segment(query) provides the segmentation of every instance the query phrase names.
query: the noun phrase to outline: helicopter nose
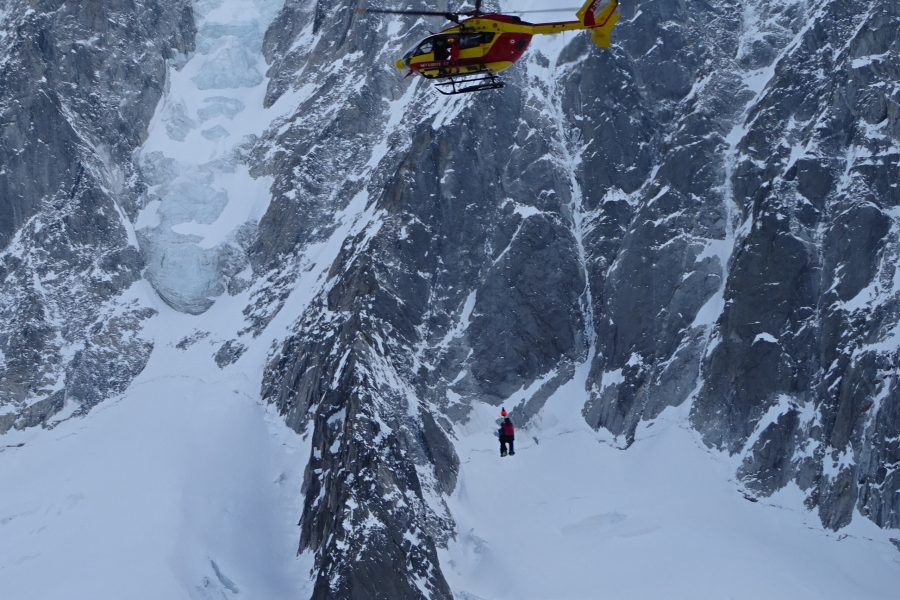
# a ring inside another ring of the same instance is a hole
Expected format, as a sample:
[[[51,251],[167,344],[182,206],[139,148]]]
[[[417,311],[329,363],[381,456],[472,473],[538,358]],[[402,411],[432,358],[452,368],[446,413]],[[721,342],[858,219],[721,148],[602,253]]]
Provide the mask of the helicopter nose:
[[[403,60],[404,59],[398,59],[395,64],[395,66],[398,70],[402,70],[401,71],[405,69],[405,64]]]

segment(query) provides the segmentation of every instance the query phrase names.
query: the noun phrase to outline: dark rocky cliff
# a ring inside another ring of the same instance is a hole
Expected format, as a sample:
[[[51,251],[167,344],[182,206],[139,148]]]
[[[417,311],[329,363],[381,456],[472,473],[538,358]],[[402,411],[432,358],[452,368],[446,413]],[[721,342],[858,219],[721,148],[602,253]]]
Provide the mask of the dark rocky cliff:
[[[123,391],[147,359],[151,347],[137,334],[148,309],[119,300],[123,291],[140,278],[143,261],[129,221],[136,214],[139,185],[131,155],[142,140],[165,86],[167,60],[192,48],[193,20],[189,1],[109,0],[89,3],[57,0],[22,2],[14,0],[3,7],[0,45],[0,318],[0,430],[43,424],[68,405],[67,412],[85,410],[111,394]]]

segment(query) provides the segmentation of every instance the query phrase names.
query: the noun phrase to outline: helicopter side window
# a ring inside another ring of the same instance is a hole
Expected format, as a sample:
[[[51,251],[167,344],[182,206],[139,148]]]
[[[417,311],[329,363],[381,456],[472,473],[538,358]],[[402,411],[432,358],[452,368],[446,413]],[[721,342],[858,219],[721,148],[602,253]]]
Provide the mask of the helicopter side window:
[[[431,53],[433,49],[432,40],[426,40],[417,47],[413,54],[414,55],[421,55]]]
[[[493,39],[496,34],[489,32],[480,32],[476,33],[469,33],[461,35],[460,44],[460,48],[463,49],[473,48],[483,44],[489,44]]]

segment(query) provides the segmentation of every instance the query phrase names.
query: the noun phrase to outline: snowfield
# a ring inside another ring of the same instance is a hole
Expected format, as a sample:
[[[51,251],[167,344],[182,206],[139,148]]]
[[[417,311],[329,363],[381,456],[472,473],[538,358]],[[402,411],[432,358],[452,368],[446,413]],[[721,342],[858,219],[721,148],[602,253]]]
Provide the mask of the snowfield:
[[[802,508],[803,493],[796,489],[754,502],[745,498],[733,475],[738,465],[724,455],[707,449],[687,424],[688,407],[667,410],[656,421],[640,428],[635,445],[624,451],[612,437],[591,430],[578,414],[585,400],[583,387],[570,382],[552,397],[536,425],[516,434],[516,456],[501,458],[489,431],[497,412],[494,407],[482,407],[456,447],[462,463],[458,486],[449,504],[459,527],[459,537],[441,557],[450,583],[460,600],[718,599],[749,600],[764,598],[800,600],[896,598],[900,571],[900,552],[889,542],[889,535],[861,516],[841,532],[824,531],[816,514]]]
[[[161,333],[149,367],[122,398],[99,407],[88,418],[67,420],[54,429],[14,432],[4,437],[0,461],[0,597],[18,600],[125,598],[136,600],[293,599],[311,596],[310,555],[296,556],[301,480],[309,445],[255,399],[264,344],[248,351],[233,369],[221,371],[210,358],[220,332],[214,331],[183,350],[172,348],[191,330],[208,331],[196,318],[175,313],[158,301],[162,314],[156,321]],[[517,432],[517,455],[501,459],[493,435],[496,407],[480,406],[459,433],[460,477],[448,504],[457,523],[457,537],[441,555],[442,568],[459,600],[719,599],[894,599],[900,576],[900,553],[889,541],[890,534],[861,517],[839,532],[824,531],[816,515],[803,509],[800,495],[787,492],[756,502],[746,500],[733,476],[736,464],[704,447],[686,424],[686,409],[671,409],[641,431],[631,449],[621,450],[616,440],[588,428],[577,412],[584,400],[577,384],[571,382],[553,397],[535,425]],[[219,301],[202,324],[228,323],[227,301]]]
[[[71,419],[50,430],[13,431],[0,439],[0,479],[5,483],[0,494],[0,598],[13,600],[64,599],[217,599],[233,597],[284,599],[303,597],[311,561],[296,555],[302,467],[308,459],[308,447],[257,399],[264,355],[246,356],[235,368],[222,372],[211,358],[238,305],[225,300],[214,306],[201,323],[164,305],[145,283],[133,291],[161,311],[152,325],[159,333],[150,363],[122,398],[101,405],[85,419]],[[197,341],[180,351],[176,346],[194,333]],[[224,323],[218,330],[193,328]]]

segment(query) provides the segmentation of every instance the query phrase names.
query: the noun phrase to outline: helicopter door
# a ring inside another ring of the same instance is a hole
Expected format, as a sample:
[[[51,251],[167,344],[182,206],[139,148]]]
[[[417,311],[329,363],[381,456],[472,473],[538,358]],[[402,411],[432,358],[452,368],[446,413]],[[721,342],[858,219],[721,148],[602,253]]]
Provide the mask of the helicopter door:
[[[434,57],[435,61],[445,61],[450,59],[450,49],[448,40],[445,36],[435,37],[433,42],[434,50]]]

